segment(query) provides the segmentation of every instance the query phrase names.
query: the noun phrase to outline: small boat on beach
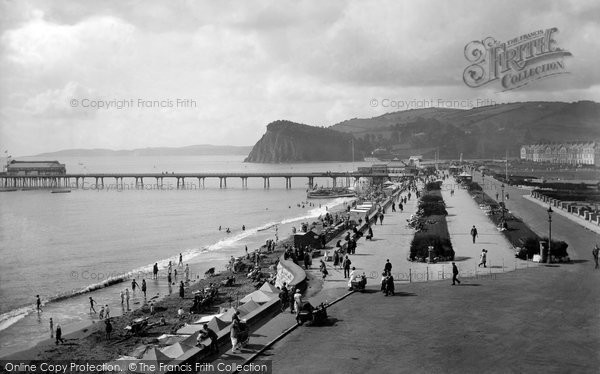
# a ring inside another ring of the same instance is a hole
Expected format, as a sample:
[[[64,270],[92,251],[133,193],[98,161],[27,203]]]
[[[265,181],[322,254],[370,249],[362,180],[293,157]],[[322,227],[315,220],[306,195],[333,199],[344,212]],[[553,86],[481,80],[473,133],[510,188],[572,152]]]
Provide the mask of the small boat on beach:
[[[69,193],[72,191],[69,189],[55,189],[51,190],[51,193]]]
[[[332,188],[320,188],[308,191],[307,194],[307,198],[316,199],[324,199],[346,197],[355,197],[357,196],[356,192],[348,188],[338,187]]]

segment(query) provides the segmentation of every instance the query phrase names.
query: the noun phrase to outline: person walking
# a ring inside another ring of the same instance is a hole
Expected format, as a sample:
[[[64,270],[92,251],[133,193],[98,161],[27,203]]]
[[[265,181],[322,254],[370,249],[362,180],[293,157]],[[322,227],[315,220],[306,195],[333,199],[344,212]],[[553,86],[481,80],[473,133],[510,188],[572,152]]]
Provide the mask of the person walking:
[[[96,303],[90,295],[89,299],[90,305],[90,313],[92,313],[97,314],[96,309],[95,311],[94,304]]]
[[[125,294],[124,290],[122,290],[120,291],[121,305],[123,305],[124,304]]]
[[[396,212],[396,205],[395,200],[392,204],[392,212]]]
[[[62,337],[62,330],[60,324],[57,324],[56,331],[56,339],[55,341],[57,346],[59,343],[59,341],[64,344],[64,341]]]
[[[134,278],[131,283],[132,291],[134,294],[137,286],[138,288],[139,286],[139,285]]]
[[[349,277],[351,261],[348,257],[348,255],[346,255],[342,263],[342,266],[344,270],[344,278],[348,278]]]
[[[178,265],[179,267],[183,267],[183,262],[182,253],[180,253],[179,256],[179,261]]]
[[[325,279],[328,274],[328,273],[325,262],[321,259],[320,264],[320,270],[322,274],[322,279],[325,280]]]
[[[480,261],[478,265],[479,268],[482,264],[485,269],[487,267],[486,264],[487,251],[486,249],[482,249],[482,251],[480,254]]]
[[[476,237],[478,237],[478,232],[475,226],[476,225],[473,225],[470,231],[470,235],[472,236],[473,243],[477,242],[476,241]]]
[[[230,334],[232,349],[231,353],[233,354],[237,353],[238,345],[238,337],[240,330],[239,323],[239,319],[233,319],[232,321],[232,325],[230,330]]]
[[[54,335],[53,318],[50,318],[49,321],[51,336],[52,339],[54,337]]]
[[[456,262],[452,262],[452,269],[453,275],[452,282],[453,280],[452,286],[453,284],[454,286],[457,281],[459,285],[461,283],[459,279],[458,281],[458,277],[459,271],[455,263]]]
[[[302,296],[300,289],[296,289],[293,297],[294,301],[296,314],[299,314],[301,310],[303,305]]]
[[[383,223],[384,218],[384,214],[382,213],[379,214],[380,225],[384,224]]]
[[[129,311],[130,309],[129,304],[130,296],[129,291],[126,287],[125,291],[126,307],[127,309],[125,310]]]
[[[187,283],[190,279],[190,273],[189,264],[186,264],[184,272],[185,274],[185,280]]]
[[[41,300],[39,295],[36,295],[36,301],[37,313],[42,312],[41,304]]]
[[[108,304],[105,304],[105,318],[108,319],[110,318],[110,309]]]
[[[391,275],[392,265],[389,260],[388,258],[384,266],[384,271],[386,274],[387,275]]]
[[[399,208],[402,214],[404,206],[402,203],[402,202],[399,203]]]
[[[141,289],[144,295],[144,299],[146,298],[147,294],[147,285],[145,279],[142,280]]]
[[[282,313],[286,309],[287,309],[289,302],[289,293],[285,281],[282,286],[281,291],[279,292],[279,296],[281,307],[281,309]],[[293,310],[293,308],[290,309]]]
[[[599,258],[600,248],[598,244],[597,243],[592,251],[592,254],[594,259],[595,265],[595,269],[598,269],[599,267]]]

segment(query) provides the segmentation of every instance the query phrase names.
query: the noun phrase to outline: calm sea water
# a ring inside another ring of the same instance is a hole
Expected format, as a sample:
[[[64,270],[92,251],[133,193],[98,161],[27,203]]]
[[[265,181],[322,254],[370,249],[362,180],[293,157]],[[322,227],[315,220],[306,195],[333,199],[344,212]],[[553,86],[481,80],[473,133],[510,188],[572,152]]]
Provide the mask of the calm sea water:
[[[230,256],[243,254],[246,245],[251,251],[275,236],[275,224],[280,238],[287,237],[300,222],[324,213],[325,207],[340,204],[343,200],[318,201],[316,206],[301,203],[306,201],[306,179],[292,179],[292,189],[286,190],[284,179],[272,178],[270,190],[263,189],[263,179],[249,179],[247,189],[242,189],[240,179],[229,178],[226,189],[218,189],[218,179],[207,179],[204,189],[199,188],[198,181],[186,180],[186,190],[174,190],[175,180],[164,179],[166,189],[160,190],[153,186],[154,180],[145,179],[145,190],[134,190],[133,181],[124,180],[125,188],[117,188],[113,180],[105,179],[105,190],[98,190],[93,186],[94,180],[88,178],[85,190],[74,190],[68,194],[52,194],[48,191],[0,192],[0,298],[0,356],[30,346],[49,336],[49,320],[50,316],[68,332],[94,321],[88,310],[87,298],[91,295],[101,304],[110,304],[113,316],[121,313],[119,293],[124,284],[103,288],[85,294],[81,292],[97,286],[110,277],[130,276],[143,279],[156,261],[163,269],[171,259],[175,261],[179,253],[183,253],[185,262],[193,264],[198,273],[213,266],[221,268]],[[242,163],[243,156],[200,156],[196,157],[128,157],[94,158],[60,158],[70,172],[197,172],[224,171],[228,172],[291,171],[349,171],[364,164],[340,163],[285,164],[272,165]],[[149,295],[168,293],[160,283],[150,281]],[[45,303],[42,313],[35,313],[33,305],[37,293]],[[315,180],[320,185],[332,184],[331,179]],[[140,300],[134,295],[131,302],[138,305]],[[226,226],[233,231],[229,234],[224,233]]]

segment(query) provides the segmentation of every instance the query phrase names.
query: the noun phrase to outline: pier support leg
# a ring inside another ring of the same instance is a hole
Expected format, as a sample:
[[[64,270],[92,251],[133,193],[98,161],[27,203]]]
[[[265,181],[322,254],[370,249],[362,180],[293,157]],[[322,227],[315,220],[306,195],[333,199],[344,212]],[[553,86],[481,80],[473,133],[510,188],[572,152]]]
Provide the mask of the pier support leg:
[[[309,189],[313,189],[314,185],[314,179],[313,177],[309,177],[308,180],[308,185]]]
[[[332,176],[333,184],[332,182],[333,187],[337,187],[337,178],[333,177]]]
[[[180,179],[178,176],[176,179],[177,183],[176,181],[176,188],[179,189],[180,185]]]

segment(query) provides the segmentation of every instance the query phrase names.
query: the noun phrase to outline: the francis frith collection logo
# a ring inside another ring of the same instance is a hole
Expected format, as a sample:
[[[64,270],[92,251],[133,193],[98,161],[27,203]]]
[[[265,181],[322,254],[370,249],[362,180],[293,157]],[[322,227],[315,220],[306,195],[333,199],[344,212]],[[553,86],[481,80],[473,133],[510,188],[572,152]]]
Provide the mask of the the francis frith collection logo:
[[[499,80],[503,90],[510,90],[524,86],[533,81],[555,75],[568,73],[564,61],[564,57],[571,56],[571,53],[559,47],[555,37],[558,32],[558,28],[550,28],[545,30],[538,30],[515,38],[505,42],[500,42],[491,37],[486,38],[481,41],[472,41],[465,46],[464,55],[471,64],[464,70],[463,79],[466,85],[475,88]]]

